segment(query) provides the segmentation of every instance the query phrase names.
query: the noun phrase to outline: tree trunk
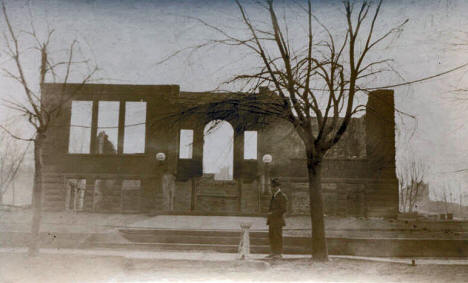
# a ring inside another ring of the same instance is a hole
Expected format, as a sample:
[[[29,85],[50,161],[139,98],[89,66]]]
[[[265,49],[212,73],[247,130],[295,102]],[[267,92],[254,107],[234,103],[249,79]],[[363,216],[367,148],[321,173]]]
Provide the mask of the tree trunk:
[[[32,220],[31,233],[30,244],[28,252],[30,256],[35,256],[39,253],[40,237],[40,227],[42,207],[42,151],[43,141],[44,137],[39,133],[34,141],[34,155],[35,169],[33,189],[32,203],[33,215]]]
[[[309,158],[308,161],[309,193],[310,202],[309,200],[310,207],[312,230],[312,256],[314,260],[321,261],[328,261],[328,253],[326,240],[325,235],[325,231],[323,207],[323,200],[321,190],[321,162],[314,161]]]

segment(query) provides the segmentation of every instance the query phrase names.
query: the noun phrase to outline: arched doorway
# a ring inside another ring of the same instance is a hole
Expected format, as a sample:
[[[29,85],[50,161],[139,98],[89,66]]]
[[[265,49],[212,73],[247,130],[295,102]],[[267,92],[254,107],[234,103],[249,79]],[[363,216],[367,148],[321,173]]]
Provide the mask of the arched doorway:
[[[234,132],[233,128],[229,122],[222,120],[213,120],[206,125],[204,129],[203,161],[203,174],[214,174],[214,180],[233,180],[233,174],[234,138]]]

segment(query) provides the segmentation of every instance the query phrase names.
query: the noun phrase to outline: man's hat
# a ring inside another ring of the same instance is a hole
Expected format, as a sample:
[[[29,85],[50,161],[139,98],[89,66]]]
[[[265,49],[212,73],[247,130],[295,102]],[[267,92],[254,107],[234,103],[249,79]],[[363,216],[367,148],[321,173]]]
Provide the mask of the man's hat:
[[[282,184],[281,183],[278,178],[275,178],[271,179],[271,185],[274,187],[278,187]]]

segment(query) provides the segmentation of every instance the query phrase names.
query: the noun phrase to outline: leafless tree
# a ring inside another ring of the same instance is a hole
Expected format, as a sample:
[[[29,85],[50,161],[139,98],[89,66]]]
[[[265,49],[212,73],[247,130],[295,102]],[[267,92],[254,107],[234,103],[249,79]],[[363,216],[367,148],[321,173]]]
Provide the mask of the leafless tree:
[[[343,19],[344,27],[338,32],[333,32],[315,16],[311,1],[306,0],[302,3],[294,2],[300,11],[306,28],[302,38],[305,46],[299,46],[290,39],[287,17],[279,13],[274,0],[254,1],[268,16],[268,22],[257,21],[250,17],[247,6],[239,1],[236,2],[241,18],[241,23],[248,32],[243,36],[200,19],[194,19],[223,38],[209,41],[194,48],[199,49],[207,46],[218,45],[247,49],[261,62],[258,68],[251,72],[236,75],[228,83],[241,82],[250,89],[245,100],[226,99],[225,103],[235,104],[238,109],[283,119],[289,121],[303,142],[307,161],[312,231],[312,255],[315,260],[328,260],[328,255],[325,234],[321,179],[322,162],[325,155],[341,138],[348,128],[353,115],[365,109],[365,105],[359,104],[356,99],[359,93],[366,94],[370,89],[365,87],[371,78],[384,71],[389,59],[377,59],[371,60],[369,54],[388,38],[401,31],[407,20],[397,26],[382,33],[376,31],[383,1],[360,1],[355,3],[350,0],[343,1],[344,10]],[[271,90],[265,99],[258,97],[252,100],[252,94],[261,87],[269,87]],[[197,111],[193,108],[183,110],[183,115],[192,114]],[[213,116],[219,117],[219,113],[210,112]]]
[[[427,173],[429,168],[421,159],[415,160],[415,159],[406,162],[397,168],[397,178],[399,179],[400,199],[400,203],[402,211],[411,213],[414,210],[417,200],[425,186],[424,178]]]
[[[0,134],[0,205],[4,204],[3,203],[3,197],[7,191],[11,188],[12,183],[15,181],[22,166],[26,154],[28,150],[29,146],[25,146],[18,141],[12,138],[9,135],[2,131]]]
[[[61,115],[62,106],[74,96],[80,89],[78,86],[72,94],[66,94],[65,90],[69,82],[73,66],[85,63],[87,71],[79,85],[83,86],[88,83],[97,70],[97,67],[92,67],[87,60],[77,62],[75,53],[78,45],[76,40],[72,41],[66,52],[66,58],[62,60],[55,60],[50,48],[53,37],[54,30],[49,28],[45,40],[40,37],[31,19],[30,30],[15,29],[8,16],[6,5],[2,2],[2,12],[5,24],[6,30],[3,36],[6,47],[6,54],[14,67],[2,69],[6,76],[17,82],[22,87],[22,99],[1,99],[4,105],[22,115],[33,129],[34,133],[32,137],[23,137],[14,133],[5,125],[0,125],[3,130],[15,139],[32,142],[34,146],[34,169],[35,167],[32,204],[33,208],[33,215],[31,231],[31,240],[29,250],[29,255],[36,255],[39,250],[39,230],[41,221],[42,199],[42,178],[43,156],[43,146],[48,134],[48,131],[53,123],[55,118]],[[62,84],[62,91],[56,98],[46,102],[41,99],[41,87],[46,81],[50,81]],[[36,52],[39,65],[37,76],[39,81],[32,79],[27,76],[24,62],[28,57],[24,54],[29,50]],[[32,46],[27,44],[32,41]]]
[[[440,193],[443,206],[444,210],[446,214],[450,213],[451,203],[456,203],[454,200],[452,191],[451,190],[450,185],[447,183],[443,183],[445,184],[442,184]]]
[[[462,184],[459,184],[458,188],[458,192],[459,212],[460,217],[465,217],[464,204],[464,193]]]

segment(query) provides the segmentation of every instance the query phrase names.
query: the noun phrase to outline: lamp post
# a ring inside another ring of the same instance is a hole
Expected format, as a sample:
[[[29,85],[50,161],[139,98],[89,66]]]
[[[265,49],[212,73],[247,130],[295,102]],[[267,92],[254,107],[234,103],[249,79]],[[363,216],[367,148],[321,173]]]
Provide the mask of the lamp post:
[[[263,192],[264,194],[268,194],[271,192],[270,185],[270,169],[269,165],[272,161],[272,155],[270,154],[265,154],[262,159],[262,160],[264,164],[264,169],[265,183],[264,181],[265,186]]]
[[[162,152],[158,152],[156,155],[156,159],[158,164],[158,170],[157,170],[160,177],[160,190],[163,196],[163,209],[166,210],[171,210],[171,197],[172,197],[169,190],[169,185],[167,181],[167,171],[163,166],[166,159],[166,155]]]

